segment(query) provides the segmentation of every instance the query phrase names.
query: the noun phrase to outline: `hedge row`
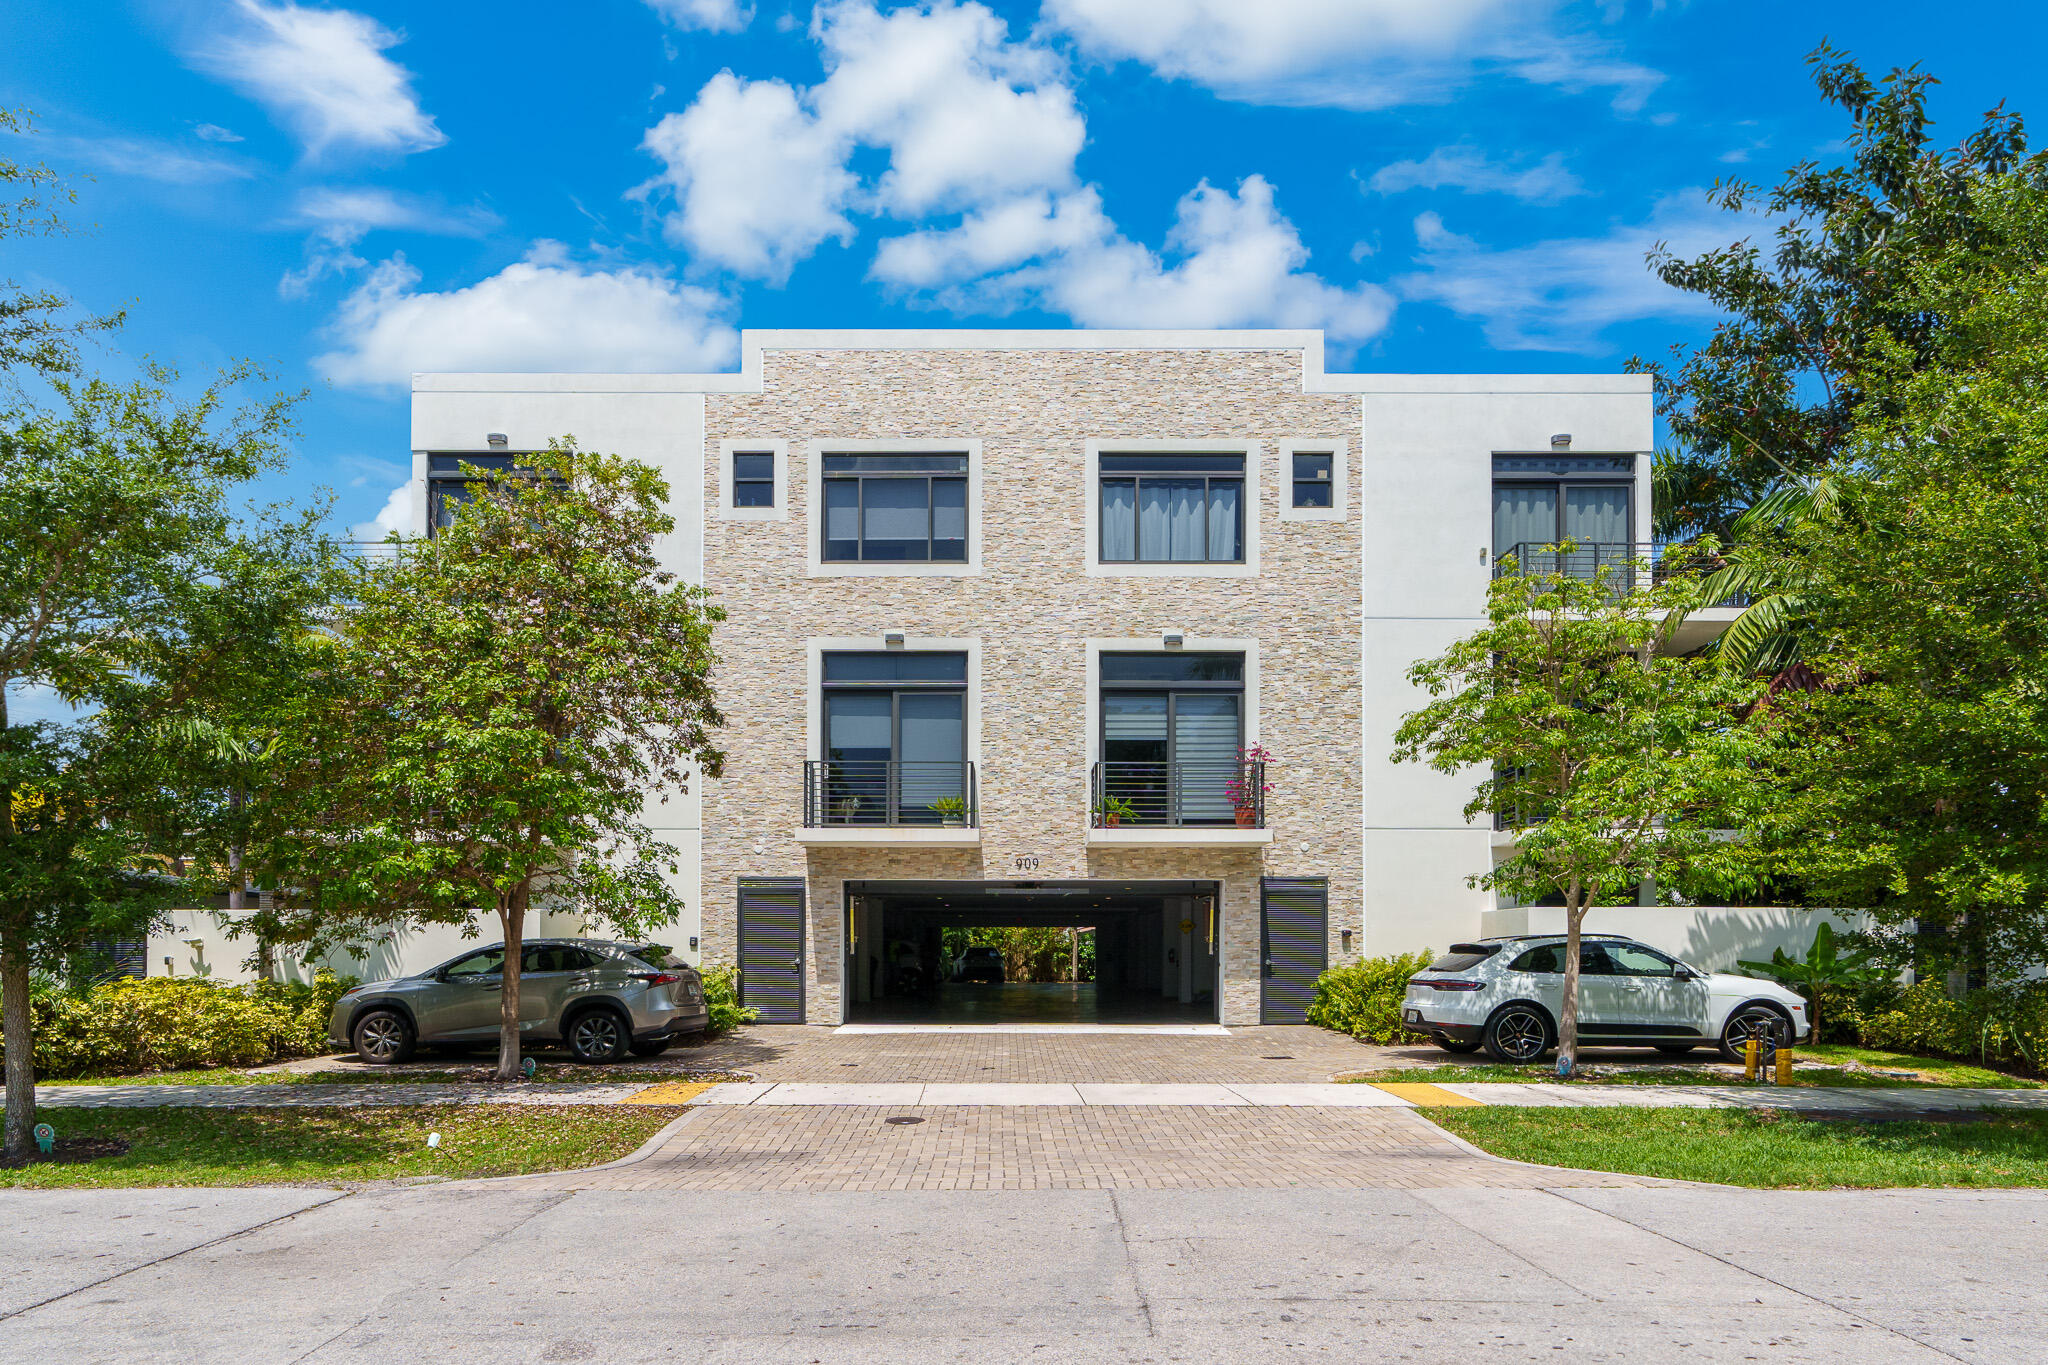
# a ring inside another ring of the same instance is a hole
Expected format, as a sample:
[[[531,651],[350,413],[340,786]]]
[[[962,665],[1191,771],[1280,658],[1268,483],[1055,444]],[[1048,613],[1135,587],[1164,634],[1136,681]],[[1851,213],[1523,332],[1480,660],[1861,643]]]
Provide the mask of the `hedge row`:
[[[30,1006],[37,1075],[58,1078],[253,1065],[326,1052],[327,1023],[335,1001],[355,981],[322,970],[310,984],[270,982],[238,986],[216,984],[201,977],[158,977],[109,981],[77,993],[52,991],[37,993]]]
[[[1352,965],[1330,968],[1319,978],[1314,1000],[1307,1013],[1307,1022],[1346,1033],[1363,1042],[1385,1044],[1418,1037],[1402,1026],[1400,1009],[1408,978],[1428,967],[1435,955],[1425,950],[1417,954],[1364,959]]]

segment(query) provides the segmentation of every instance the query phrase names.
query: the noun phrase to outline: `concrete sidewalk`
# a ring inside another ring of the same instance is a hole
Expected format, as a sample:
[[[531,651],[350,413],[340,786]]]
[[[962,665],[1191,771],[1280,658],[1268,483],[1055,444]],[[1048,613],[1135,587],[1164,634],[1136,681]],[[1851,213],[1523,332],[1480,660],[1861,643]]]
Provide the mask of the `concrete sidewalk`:
[[[718,1106],[835,1106],[1064,1107],[1068,1106],[1422,1108],[1443,1106],[1781,1108],[1871,1115],[1984,1109],[2048,1112],[2048,1089],[1675,1086],[1515,1083],[1382,1083],[1238,1082],[1226,1083],[842,1083],[759,1081],[697,1086],[664,1082],[471,1084],[422,1083],[178,1086],[45,1086],[36,1091],[39,1108],[286,1107],[488,1104],[605,1105],[628,1103],[685,1103]]]

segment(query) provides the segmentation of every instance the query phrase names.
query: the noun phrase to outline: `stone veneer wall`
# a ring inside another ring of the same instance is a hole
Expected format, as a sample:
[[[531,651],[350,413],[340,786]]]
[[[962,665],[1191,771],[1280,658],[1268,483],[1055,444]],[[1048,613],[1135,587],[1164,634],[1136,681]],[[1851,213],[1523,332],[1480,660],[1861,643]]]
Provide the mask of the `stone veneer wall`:
[[[845,924],[841,882],[861,878],[1010,878],[1013,855],[1037,855],[1036,878],[1197,878],[1223,881],[1224,1023],[1258,1021],[1260,942],[1258,876],[1327,876],[1333,961],[1345,930],[1361,936],[1359,517],[1355,503],[1344,521],[1280,521],[1277,440],[1344,441],[1355,490],[1360,439],[1358,398],[1302,393],[1300,351],[768,351],[762,394],[706,398],[705,507],[717,507],[719,441],[789,441],[788,520],[727,522],[706,514],[705,583],[730,616],[717,633],[720,696],[728,715],[726,776],[705,791],[701,905],[707,957],[735,956],[736,880],[743,875],[808,877],[807,1008],[812,1023],[837,1022]],[[1270,847],[1091,850],[1089,846],[1085,639],[1155,635],[1171,626],[1199,636],[1259,639],[1259,736],[1278,758],[1268,771]],[[980,638],[980,849],[806,849],[796,842],[807,741],[807,639],[879,634]],[[1085,441],[1178,438],[1259,442],[1259,573],[1255,578],[1085,576]],[[808,441],[879,438],[975,440],[981,442],[981,574],[973,576],[807,577],[807,538],[818,533],[807,501]]]

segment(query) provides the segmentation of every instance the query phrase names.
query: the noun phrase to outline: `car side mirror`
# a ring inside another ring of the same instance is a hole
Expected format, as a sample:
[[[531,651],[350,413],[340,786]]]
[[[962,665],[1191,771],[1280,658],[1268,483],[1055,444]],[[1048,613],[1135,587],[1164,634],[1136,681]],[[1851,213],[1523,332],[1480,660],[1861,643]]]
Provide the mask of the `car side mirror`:
[[[1686,982],[1699,979],[1699,974],[1687,967],[1681,965],[1675,968],[1673,976],[1677,981]]]

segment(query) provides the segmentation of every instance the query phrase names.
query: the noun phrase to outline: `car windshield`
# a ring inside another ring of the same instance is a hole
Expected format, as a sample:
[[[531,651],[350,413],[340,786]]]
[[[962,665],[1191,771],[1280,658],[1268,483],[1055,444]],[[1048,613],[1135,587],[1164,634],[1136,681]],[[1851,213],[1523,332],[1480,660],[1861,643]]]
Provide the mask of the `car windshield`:
[[[668,946],[651,944],[628,949],[630,956],[650,966],[663,969],[674,969],[686,967],[687,963],[675,955]]]
[[[1447,952],[1432,962],[1428,970],[1439,972],[1454,972],[1466,970],[1486,960],[1498,951],[1496,946],[1480,944],[1453,944]]]

